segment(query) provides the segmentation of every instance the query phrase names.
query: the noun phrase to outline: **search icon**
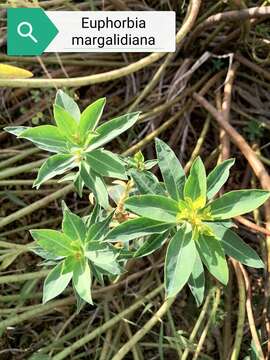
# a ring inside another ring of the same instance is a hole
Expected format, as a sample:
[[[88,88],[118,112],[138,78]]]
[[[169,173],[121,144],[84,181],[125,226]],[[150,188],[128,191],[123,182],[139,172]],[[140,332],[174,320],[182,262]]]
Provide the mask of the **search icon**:
[[[17,31],[19,35],[19,36],[24,37],[30,37],[33,42],[38,43],[38,40],[32,35],[33,29],[31,23],[27,22],[22,22],[18,24]],[[22,28],[25,28],[26,31],[22,31]]]

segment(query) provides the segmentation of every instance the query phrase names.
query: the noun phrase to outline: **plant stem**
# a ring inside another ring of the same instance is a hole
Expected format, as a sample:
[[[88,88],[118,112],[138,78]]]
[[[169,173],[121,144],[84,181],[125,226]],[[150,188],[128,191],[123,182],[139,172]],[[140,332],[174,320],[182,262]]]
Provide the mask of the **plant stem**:
[[[113,360],[120,360],[124,358],[124,357],[140,339],[144,337],[152,328],[162,317],[168,311],[170,307],[173,303],[175,299],[175,297],[167,299],[166,299],[162,306],[159,309],[149,321],[137,332],[135,334],[127,343],[126,342],[112,359]]]
[[[207,310],[209,305],[210,300],[212,296],[212,291],[210,291],[207,296],[205,300],[201,311],[199,316],[191,333],[189,339],[189,341],[191,344],[194,340],[197,333],[200,328],[206,314],[207,314]],[[181,358],[181,360],[186,360],[188,356],[189,352],[189,348],[187,347],[184,352]]]
[[[52,360],[61,360],[66,358],[75,351],[92,340],[97,336],[104,332],[110,328],[115,325],[129,314],[129,313],[134,311],[141,306],[144,305],[145,301],[148,301],[160,293],[164,286],[160,286],[148,294],[120,313],[116,315],[108,321],[103,324],[90,333],[86,335],[53,357]]]
[[[47,270],[42,270],[37,272],[33,272],[22,274],[17,274],[1,276],[0,279],[0,284],[7,284],[17,282],[23,282],[28,280],[41,278],[45,277],[49,273],[49,269],[45,269]]]
[[[192,360],[196,360],[200,354],[203,345],[205,340],[208,333],[208,331],[215,318],[216,313],[218,306],[220,302],[220,298],[221,292],[219,288],[216,288],[214,301],[210,315],[205,327],[202,333]]]
[[[69,193],[73,188],[73,184],[69,184],[63,188],[47,196],[42,199],[37,201],[26,207],[15,212],[8,216],[7,216],[1,220],[0,221],[0,228],[5,226],[25,216],[30,214],[36,210],[47,205],[49,203]]]
[[[7,169],[3,171],[1,171],[0,178],[1,179],[9,178],[9,177],[30,171],[31,171],[35,168],[40,166],[45,160],[46,159],[42,159],[33,162],[22,165],[16,167],[12,167]]]
[[[232,351],[231,356],[231,360],[237,360],[239,356],[240,352],[242,339],[243,337],[243,333],[245,318],[245,304],[246,300],[245,285],[242,273],[240,268],[238,262],[232,259],[231,260],[236,274],[239,292],[239,296],[238,315],[236,332],[235,336],[235,340]]]

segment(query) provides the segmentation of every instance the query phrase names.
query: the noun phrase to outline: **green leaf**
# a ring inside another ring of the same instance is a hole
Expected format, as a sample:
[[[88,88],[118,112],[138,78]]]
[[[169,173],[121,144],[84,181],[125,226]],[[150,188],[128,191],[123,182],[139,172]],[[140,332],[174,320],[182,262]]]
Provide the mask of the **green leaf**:
[[[158,164],[158,161],[156,160],[148,160],[144,162],[144,164],[145,170],[149,170],[151,169]]]
[[[45,229],[40,229],[36,230],[30,230],[32,237],[36,240],[39,245],[49,252],[57,256],[68,256],[73,254],[76,250],[72,243],[72,240],[64,234],[60,232],[55,230]]]
[[[90,131],[94,131],[102,115],[106,100],[105,98],[101,98],[96,101],[88,106],[82,113],[80,120],[79,127],[80,138],[86,140],[87,136]]]
[[[31,127],[21,126],[8,126],[10,127],[5,127],[3,130],[18,137],[20,136],[20,134],[26,130],[31,129]]]
[[[64,274],[62,274],[62,270],[63,264],[62,262],[52,269],[46,278],[44,283],[43,290],[43,304],[56,297],[64,291],[68,285],[72,277],[72,272],[68,272]]]
[[[129,173],[133,180],[136,186],[141,194],[148,194],[165,195],[165,191],[156,176],[150,172],[141,172],[135,169],[130,169]]]
[[[78,315],[85,305],[86,303],[78,294],[76,290],[74,288],[74,292],[76,300],[76,314]]]
[[[75,256],[69,256],[65,258],[63,262],[62,273],[63,274],[71,272],[73,272],[74,267],[75,267],[78,260],[77,259]]]
[[[57,105],[63,108],[64,109],[78,122],[80,121],[80,117],[81,115],[80,110],[76,102],[67,94],[63,91],[62,90],[58,90],[56,94],[55,103]]]
[[[165,285],[168,297],[172,297],[177,295],[177,294],[183,287],[187,282],[189,278],[193,268],[197,253],[194,241],[192,238],[192,229],[190,224],[185,223],[176,233],[170,241],[167,250],[165,262]]]
[[[176,216],[179,211],[178,204],[175,200],[163,196],[157,195],[140,195],[138,196],[133,196],[127,199],[125,203],[125,207],[130,211],[138,215],[156,220],[158,221],[172,223],[176,223]]]
[[[270,192],[268,191],[253,189],[245,190],[232,191],[225,194],[221,197],[215,200],[210,204],[210,208],[211,216],[215,219],[229,219],[233,217],[241,215],[252,211],[262,205],[270,197]]]
[[[229,229],[224,227],[224,226],[213,223],[207,223],[211,228],[218,239],[220,239],[222,247],[227,255],[248,266],[256,268],[263,268],[265,267],[263,262],[254,250],[241,239],[236,233]]]
[[[125,242],[137,238],[149,235],[149,234],[166,232],[170,226],[170,224],[154,220],[147,218],[142,217],[126,221],[117,226],[107,234],[106,240],[112,242]]]
[[[83,191],[84,183],[80,174],[80,170],[81,164],[79,164],[79,170],[75,176],[73,180],[73,182],[75,189],[79,196],[80,197],[82,197],[83,193]]]
[[[101,208],[99,204],[95,204],[94,208],[93,208],[91,213],[83,218],[84,221],[87,228],[89,228],[94,224],[99,221],[100,214],[101,212]]]
[[[117,275],[121,273],[122,271],[121,267],[119,265],[116,260],[117,256],[117,252],[114,248],[110,247],[104,243],[100,243],[95,241],[96,242],[89,242],[87,245],[85,253],[86,257],[96,266],[97,266],[102,269],[111,274]]]
[[[73,270],[73,284],[76,291],[81,298],[88,303],[93,304],[91,293],[91,287],[92,281],[90,269],[89,265],[87,260],[83,259],[81,259],[81,260],[77,262]]]
[[[112,152],[101,149],[97,149],[86,154],[86,161],[90,167],[94,169],[94,171],[103,176],[108,177],[119,179],[127,180],[127,176],[126,176],[124,164],[117,155],[112,153]]]
[[[150,236],[149,237],[143,244],[140,248],[138,248],[134,255],[134,257],[141,257],[148,256],[163,246],[163,244],[167,241],[169,233],[168,231],[160,234],[154,234]]]
[[[113,217],[114,213],[115,212],[111,212],[105,219],[105,220],[92,224],[87,233],[86,241],[87,243],[91,241],[98,241],[96,240],[102,241],[106,236],[109,230],[109,226]]]
[[[205,282],[204,270],[202,262],[199,256],[199,254],[197,254],[195,262],[190,276],[188,282],[189,287],[194,297],[198,307],[202,304],[204,298]]]
[[[34,243],[34,245],[29,248],[29,250],[46,260],[50,261],[51,260],[55,261],[60,260],[63,258],[58,256],[50,252],[45,250],[45,249],[38,245]]]
[[[208,236],[204,234],[200,233],[198,239],[196,243],[200,256],[203,262],[206,266],[211,274],[215,277],[222,283],[226,285],[228,281],[228,276],[229,276],[227,263],[222,246],[220,240],[213,236]]]
[[[106,122],[97,128],[96,131],[98,135],[92,138],[89,143],[89,150],[91,151],[99,147],[104,145],[124,132],[134,125],[137,121],[139,116],[139,112],[134,112],[118,117]]]
[[[229,159],[224,161],[213,169],[207,177],[207,197],[208,199],[212,199],[218,192],[226,182],[228,180],[230,168],[234,165],[235,161],[235,159]]]
[[[41,184],[54,177],[62,174],[68,170],[69,170],[79,165],[73,160],[75,160],[73,155],[67,154],[55,154],[47,159],[42,165],[38,172],[38,175],[34,183],[33,182],[33,187],[35,187],[39,188]]]
[[[62,136],[66,137],[71,143],[78,144],[80,143],[80,141],[78,125],[75,119],[63,108],[57,105],[54,105],[54,118],[58,128]]]
[[[43,125],[35,127],[26,129],[27,130],[21,132],[18,137],[26,139],[32,142],[38,147],[46,151],[59,153],[60,152],[64,153],[67,152],[66,141],[65,137],[62,135],[56,126],[48,125]]]
[[[62,225],[62,231],[71,239],[75,241],[79,241],[83,243],[85,242],[86,234],[86,228],[84,223],[82,219],[77,215],[73,213],[68,209],[67,209],[63,211],[64,215]]]
[[[159,168],[160,168],[164,182],[169,194],[173,199],[177,201],[182,198],[182,194],[185,180],[185,174],[183,169],[180,163],[175,154],[169,146],[165,143],[159,139],[156,139],[155,142]]]
[[[103,208],[108,209],[109,207],[108,192],[105,184],[101,177],[84,162],[85,163],[81,163],[81,169],[80,174],[86,186],[92,191],[95,196],[97,201]]]
[[[193,163],[190,170],[190,173],[184,187],[184,199],[188,198],[190,199],[198,205],[198,207],[202,207],[205,205],[206,201],[206,174],[204,165],[199,156]]]

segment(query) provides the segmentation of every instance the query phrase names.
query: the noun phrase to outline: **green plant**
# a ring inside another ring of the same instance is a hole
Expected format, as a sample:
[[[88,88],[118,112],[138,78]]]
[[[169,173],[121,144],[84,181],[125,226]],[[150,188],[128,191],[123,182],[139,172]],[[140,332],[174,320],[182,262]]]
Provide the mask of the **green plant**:
[[[102,98],[91,104],[81,113],[79,107],[73,99],[60,90],[57,93],[54,106],[54,117],[56,125],[42,125],[31,128],[23,127],[7,127],[4,129],[20,138],[28,139],[41,149],[52,152],[56,154],[48,158],[41,167],[34,185],[38,188],[41,184],[50,179],[78,167],[78,172],[69,174],[64,179],[73,181],[77,191],[81,195],[84,184],[93,192],[98,200],[99,204],[105,208],[109,207],[107,190],[104,182],[103,177],[109,177],[121,179],[127,179],[124,166],[124,163],[118,155],[102,148],[106,144],[122,133],[130,128],[138,119],[139,113],[137,112],[128,114],[118,117],[106,122],[100,126],[98,126],[105,104],[106,100]]]
[[[254,250],[246,244],[232,229],[233,225],[232,218],[251,211],[262,205],[270,197],[270,192],[261,190],[246,190],[232,191],[216,199],[214,198],[229,177],[229,171],[235,161],[231,158],[218,165],[207,175],[201,158],[195,160],[187,177],[177,157],[167,144],[156,138],[157,160],[145,161],[143,155],[140,151],[132,158],[125,158],[100,148],[136,123],[139,113],[127,114],[97,126],[105,104],[105,99],[99,99],[84,110],[82,114],[74,101],[62,91],[57,93],[54,111],[57,126],[45,125],[32,128],[13,127],[5,129],[19,137],[30,140],[42,149],[57,153],[44,162],[40,169],[34,186],[39,186],[48,179],[69,171],[77,167],[79,171],[69,173],[63,178],[73,181],[77,190],[81,195],[84,184],[89,187],[96,197],[95,206],[90,214],[82,218],[71,212],[63,202],[63,219],[61,231],[44,229],[32,230],[31,234],[36,242],[32,250],[44,259],[43,266],[54,266],[45,281],[43,302],[48,301],[65,290],[71,279],[78,302],[78,308],[84,302],[92,303],[91,286],[93,277],[103,285],[106,276],[111,280],[120,275],[127,261],[131,258],[144,257],[159,249],[168,242],[165,264],[165,286],[168,297],[174,297],[187,282],[199,306],[203,302],[205,284],[204,265],[214,277],[224,284],[228,282],[228,269],[225,255],[231,256],[245,265],[257,268],[263,268],[264,264]],[[157,164],[163,177],[163,183],[150,171]],[[107,186],[104,181],[103,176],[122,180]],[[117,206],[109,205],[108,193]]]
[[[164,184],[160,184],[157,179],[153,178],[151,183],[148,181],[149,177],[142,174],[140,180],[140,185],[145,184],[144,195],[137,195],[129,197],[125,203],[126,209],[140,216],[121,224],[110,232],[106,238],[110,241],[130,241],[140,237],[151,235],[135,253],[135,256],[145,256],[161,247],[168,238],[170,239],[165,260],[165,286],[169,297],[175,296],[187,282],[198,304],[202,302],[204,294],[204,264],[212,275],[222,283],[226,285],[228,280],[228,269],[225,254],[234,258],[242,263],[252,267],[263,268],[264,264],[252,248],[245,244],[237,234],[231,230],[233,223],[229,220],[234,217],[251,211],[263,204],[269,197],[269,192],[261,190],[247,190],[231,191],[218,199],[212,200],[229,177],[229,170],[234,163],[233,159],[227,160],[215,167],[207,177],[201,158],[197,158],[192,165],[189,176],[186,178],[184,171],[172,150],[162,140],[156,139],[156,148],[159,167],[163,176]],[[133,180],[138,184],[137,173]]]
[[[104,284],[104,276],[113,276],[121,274],[121,268],[117,260],[119,251],[104,240],[109,228],[112,216],[111,214],[102,220],[102,210],[97,206],[91,215],[84,218],[83,219],[70,211],[63,202],[63,212],[62,231],[44,229],[30,230],[32,236],[36,241],[37,246],[33,247],[34,252],[45,260],[44,265],[53,265],[55,266],[48,275],[44,283],[43,294],[43,302],[45,303],[63,292],[71,280],[79,305],[81,300],[85,301],[92,304],[91,289],[92,279],[93,275],[101,284]]]

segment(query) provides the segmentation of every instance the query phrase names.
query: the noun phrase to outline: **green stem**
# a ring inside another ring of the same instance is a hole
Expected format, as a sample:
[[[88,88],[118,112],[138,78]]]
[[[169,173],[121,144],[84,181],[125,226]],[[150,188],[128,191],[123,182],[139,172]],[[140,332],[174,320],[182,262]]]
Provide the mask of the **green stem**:
[[[205,316],[206,316],[210,300],[212,296],[212,291],[210,291],[207,296],[199,316],[191,333],[189,339],[189,343],[193,343],[194,340],[200,328]],[[187,347],[184,352],[182,358],[181,356],[181,360],[186,360],[188,356],[189,352],[189,348]]]
[[[0,284],[7,284],[17,282],[23,282],[27,280],[42,278],[46,276],[47,276],[50,270],[48,269],[44,270],[40,270],[42,271],[28,273],[22,274],[17,274],[1,276],[0,279]]]
[[[200,354],[201,351],[209,329],[215,318],[216,312],[218,308],[220,301],[221,292],[219,288],[217,288],[213,305],[209,318],[204,329],[202,333],[192,360],[196,360]]]
[[[0,169],[3,168],[4,168],[19,161],[24,159],[30,155],[32,155],[41,151],[40,150],[39,148],[30,148],[12,157],[1,162],[0,163]]]
[[[61,360],[66,358],[76,350],[80,348],[95,338],[99,335],[118,323],[120,321],[124,319],[129,313],[134,311],[141,306],[145,304],[145,301],[148,301],[157,295],[163,288],[163,286],[160,286],[148,294],[120,313],[116,315],[108,321],[103,324],[90,333],[84,336],[62,351],[53,357],[52,360]]]
[[[129,341],[122,346],[122,347],[112,359],[113,360],[119,360],[123,359],[128,352],[132,349],[132,347],[136,345],[140,339],[144,337],[152,328],[157,322],[159,322],[163,315],[168,311],[170,307],[173,303],[175,299],[175,297],[167,299],[166,299],[162,306],[159,309],[147,323],[138,331],[136,333]]]
[[[43,207],[50,203],[51,202],[69,193],[73,188],[73,184],[70,184],[65,187],[49,195],[42,199],[37,201],[30,205],[11,214],[0,220],[0,228],[5,226],[25,216],[30,214],[38,209]]]
[[[239,356],[240,352],[243,335],[244,326],[245,318],[245,308],[246,298],[245,285],[242,273],[237,262],[234,260],[232,260],[233,265],[235,270],[238,285],[239,293],[238,317],[236,330],[235,339],[231,356],[231,360],[237,360]]]
[[[1,171],[0,178],[1,179],[9,178],[9,177],[30,171],[31,171],[35,168],[40,166],[45,160],[46,159],[43,159],[28,163],[20,166],[9,168],[3,171]]]

